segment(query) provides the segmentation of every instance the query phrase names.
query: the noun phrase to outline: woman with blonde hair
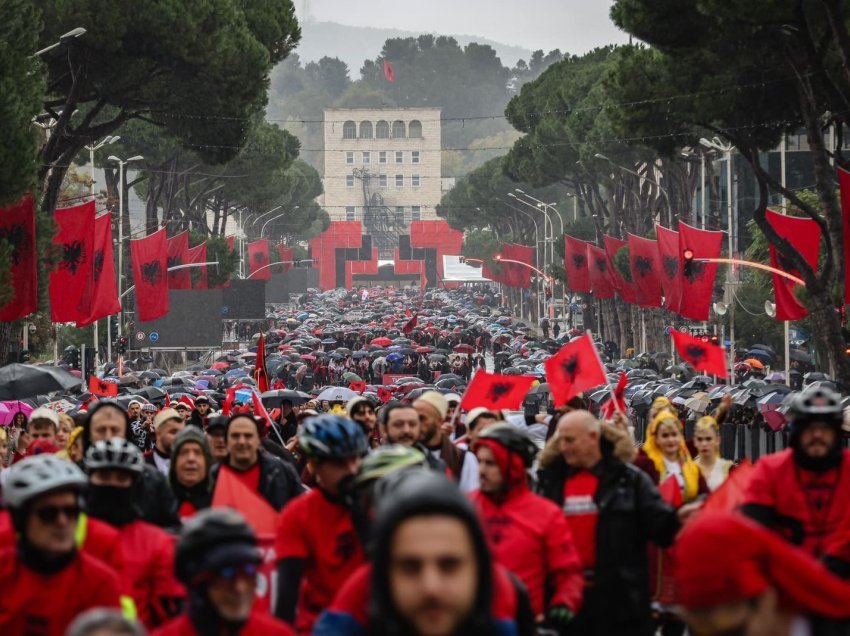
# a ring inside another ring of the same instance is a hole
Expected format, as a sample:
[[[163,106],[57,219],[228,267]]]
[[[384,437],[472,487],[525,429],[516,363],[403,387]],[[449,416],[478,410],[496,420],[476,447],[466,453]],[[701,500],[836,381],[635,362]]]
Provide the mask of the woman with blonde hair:
[[[731,400],[727,395],[716,411],[710,415],[702,416],[695,424],[693,441],[698,454],[695,461],[710,491],[715,491],[727,478],[733,466],[733,462],[722,458],[720,453],[721,427],[728,414]]]

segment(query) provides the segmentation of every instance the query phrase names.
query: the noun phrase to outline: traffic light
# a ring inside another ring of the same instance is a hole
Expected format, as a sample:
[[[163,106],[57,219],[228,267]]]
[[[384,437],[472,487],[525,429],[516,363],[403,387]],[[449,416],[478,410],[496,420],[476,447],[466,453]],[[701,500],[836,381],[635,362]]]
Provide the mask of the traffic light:
[[[115,339],[115,349],[119,355],[125,355],[128,349],[128,339],[124,336],[122,336]]]
[[[719,345],[719,336],[715,334],[711,335],[709,339],[710,343],[715,345]]]
[[[689,248],[685,248],[682,253],[683,273],[685,277],[691,277],[693,274],[693,268],[694,254],[693,250]]]

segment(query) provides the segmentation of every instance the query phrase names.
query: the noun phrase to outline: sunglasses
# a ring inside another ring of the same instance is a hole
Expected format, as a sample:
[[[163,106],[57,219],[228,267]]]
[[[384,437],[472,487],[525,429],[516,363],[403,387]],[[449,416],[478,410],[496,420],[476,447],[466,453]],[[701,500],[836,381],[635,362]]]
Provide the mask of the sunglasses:
[[[58,520],[60,515],[62,515],[69,520],[76,521],[81,511],[79,506],[69,505],[71,506],[49,506],[33,510],[33,514],[43,523],[48,524],[54,523]]]
[[[225,566],[214,572],[214,576],[223,579],[229,583],[232,583],[238,579],[246,580],[252,580],[256,577],[258,570],[256,563],[246,563],[236,566]]]

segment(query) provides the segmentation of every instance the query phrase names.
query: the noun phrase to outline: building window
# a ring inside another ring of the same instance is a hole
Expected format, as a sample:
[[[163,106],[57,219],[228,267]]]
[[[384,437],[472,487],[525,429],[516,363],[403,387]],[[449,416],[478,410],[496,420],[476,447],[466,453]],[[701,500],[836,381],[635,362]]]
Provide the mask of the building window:
[[[347,151],[345,154],[345,163],[349,165],[355,164],[354,163],[354,152],[352,151]]]
[[[422,138],[422,126],[420,121],[416,120],[412,120],[409,124],[408,133],[409,138]]]
[[[356,220],[355,216],[356,218],[355,206],[346,206],[345,210],[346,214],[346,221],[352,221]]]
[[[406,128],[404,122],[400,120],[395,120],[392,125],[392,138],[406,138]]]
[[[397,189],[403,188],[404,182],[404,178],[402,174],[399,174],[395,175],[395,185]]]
[[[379,187],[383,188],[387,188],[388,183],[387,175],[385,174],[380,174],[379,177]]]
[[[404,207],[402,206],[396,206],[395,213],[396,211],[396,222],[399,223],[404,223]]]
[[[387,162],[387,151],[379,151],[379,163],[382,164],[386,164]]]
[[[357,127],[354,121],[346,121],[343,126],[343,139],[355,139],[357,136]]]
[[[375,128],[376,138],[381,139],[388,139],[390,136],[390,130],[388,122],[382,120],[378,121]]]
[[[420,185],[420,175],[416,174],[415,174],[411,176],[411,186],[414,187],[419,187]]]
[[[411,152],[411,163],[414,164],[420,164],[420,151],[416,150],[412,151]]]
[[[354,175],[346,175],[346,186],[350,188],[353,188],[355,184],[355,179]]]
[[[395,154],[395,163],[398,164],[403,164],[404,162],[404,155],[403,151],[396,151]]]
[[[421,220],[421,206],[412,206],[411,211],[411,218],[413,221],[417,221]]]
[[[362,161],[363,165],[370,164],[371,160],[371,153],[368,151],[364,151],[362,154]]]
[[[373,136],[373,129],[371,121],[362,121],[360,124],[360,133],[359,135],[361,139],[371,139]]]

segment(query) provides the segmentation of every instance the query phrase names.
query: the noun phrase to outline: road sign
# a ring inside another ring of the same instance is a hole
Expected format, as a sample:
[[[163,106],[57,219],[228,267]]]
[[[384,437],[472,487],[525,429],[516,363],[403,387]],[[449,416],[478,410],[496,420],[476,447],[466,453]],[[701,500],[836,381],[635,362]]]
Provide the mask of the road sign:
[[[159,338],[159,336],[158,332],[154,331],[152,331],[148,336],[150,341],[153,342],[157,342]]]
[[[221,311],[222,315],[227,315],[229,312],[229,308],[226,306],[222,306]]]
[[[141,331],[137,331],[135,335],[135,339],[140,342],[145,340],[146,336],[145,332]]]

